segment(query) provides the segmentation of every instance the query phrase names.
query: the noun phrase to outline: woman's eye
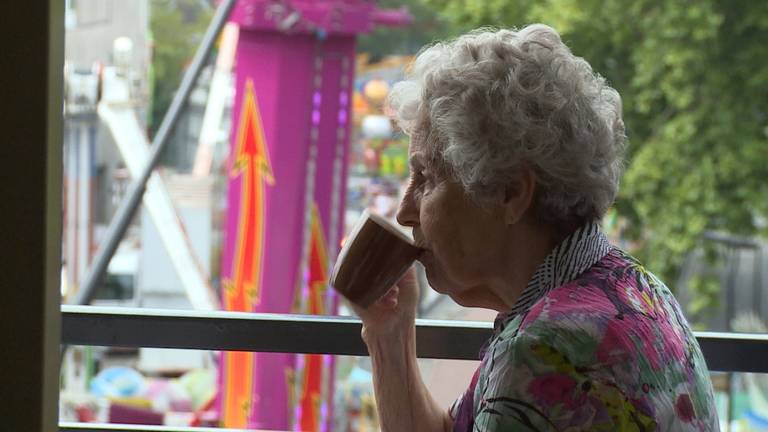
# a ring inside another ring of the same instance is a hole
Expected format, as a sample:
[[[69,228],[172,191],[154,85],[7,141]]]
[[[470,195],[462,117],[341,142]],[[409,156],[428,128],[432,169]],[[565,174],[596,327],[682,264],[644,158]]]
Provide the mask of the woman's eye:
[[[430,191],[434,186],[434,179],[432,175],[427,171],[422,171],[419,173],[420,183],[421,189],[426,192]]]

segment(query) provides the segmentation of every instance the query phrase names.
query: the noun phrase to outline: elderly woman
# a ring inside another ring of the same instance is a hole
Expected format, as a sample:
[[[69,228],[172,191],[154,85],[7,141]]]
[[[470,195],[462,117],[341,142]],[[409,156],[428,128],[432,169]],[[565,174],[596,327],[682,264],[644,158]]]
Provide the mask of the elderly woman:
[[[494,335],[481,354],[481,363],[463,396],[446,413],[436,404],[421,380],[415,354],[415,317],[417,289],[413,273],[408,273],[380,302],[358,312],[363,321],[363,336],[372,358],[376,398],[383,431],[710,431],[719,429],[709,374],[698,343],[669,289],[636,260],[610,244],[598,222],[616,197],[625,141],[620,97],[582,58],[574,56],[551,27],[534,24],[519,31],[477,31],[430,47],[419,54],[407,80],[395,86],[389,101],[399,123],[410,136],[411,181],[397,215],[399,223],[412,228],[416,242],[426,250],[420,259],[432,288],[464,306],[498,310]]]

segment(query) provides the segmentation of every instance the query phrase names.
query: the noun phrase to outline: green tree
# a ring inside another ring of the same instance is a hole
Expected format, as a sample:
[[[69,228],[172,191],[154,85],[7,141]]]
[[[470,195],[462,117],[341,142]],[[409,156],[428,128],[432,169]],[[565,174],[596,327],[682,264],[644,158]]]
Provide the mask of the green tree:
[[[157,129],[179,85],[184,69],[193,56],[212,17],[213,11],[211,6],[208,2],[199,0],[150,0],[150,27],[152,35],[153,51],[152,64],[153,86],[153,95],[149,122],[151,130]]]
[[[673,286],[686,254],[701,244],[702,233],[712,230],[751,236],[766,234],[765,219],[768,214],[768,51],[768,2],[741,0],[703,0],[679,2],[661,2],[653,0],[424,0],[458,24],[473,27],[483,26],[518,27],[535,22],[547,23],[557,29],[574,52],[588,60],[622,95],[630,145],[628,152],[629,161],[616,207],[620,215],[629,219],[639,246],[634,252]],[[698,281],[691,288],[702,287],[699,294],[713,298],[712,285]],[[699,302],[701,310],[711,304]]]

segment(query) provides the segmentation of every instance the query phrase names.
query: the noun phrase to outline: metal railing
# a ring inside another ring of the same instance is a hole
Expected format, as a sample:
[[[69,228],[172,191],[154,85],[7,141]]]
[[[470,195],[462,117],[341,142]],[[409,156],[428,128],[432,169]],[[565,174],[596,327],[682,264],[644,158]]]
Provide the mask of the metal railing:
[[[315,353],[338,355],[367,356],[367,350],[360,337],[361,322],[352,318],[300,315],[264,314],[213,311],[192,311],[82,306],[62,306],[62,343],[74,345],[173,348],[211,350],[232,350],[262,352]],[[482,322],[421,320],[417,321],[417,355],[422,358],[477,360],[480,347],[492,334],[492,324]],[[695,332],[710,370],[715,371],[768,373],[768,335],[739,333]]]
[[[208,350],[235,350],[261,352],[316,353],[338,355],[367,356],[368,352],[360,337],[361,321],[352,318],[320,316],[174,310],[63,305],[62,310],[62,343],[72,345],[172,348]],[[492,324],[483,322],[430,320],[419,319],[416,323],[417,355],[422,358],[477,360],[480,347],[492,334]],[[709,369],[715,371],[768,373],[768,335],[736,333],[696,332],[696,336],[703,350]],[[234,429],[75,423],[63,423],[59,425],[60,432],[240,432]]]

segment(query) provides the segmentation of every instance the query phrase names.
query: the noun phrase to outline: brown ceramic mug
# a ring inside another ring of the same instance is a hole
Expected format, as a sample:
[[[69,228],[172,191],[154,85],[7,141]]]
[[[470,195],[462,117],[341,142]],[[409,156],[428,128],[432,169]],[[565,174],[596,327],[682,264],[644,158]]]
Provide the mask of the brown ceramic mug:
[[[385,295],[412,265],[422,250],[414,245],[413,240],[394,225],[382,217],[366,210],[357,222],[344,244],[335,264],[329,283],[349,301],[359,306],[366,308]]]

